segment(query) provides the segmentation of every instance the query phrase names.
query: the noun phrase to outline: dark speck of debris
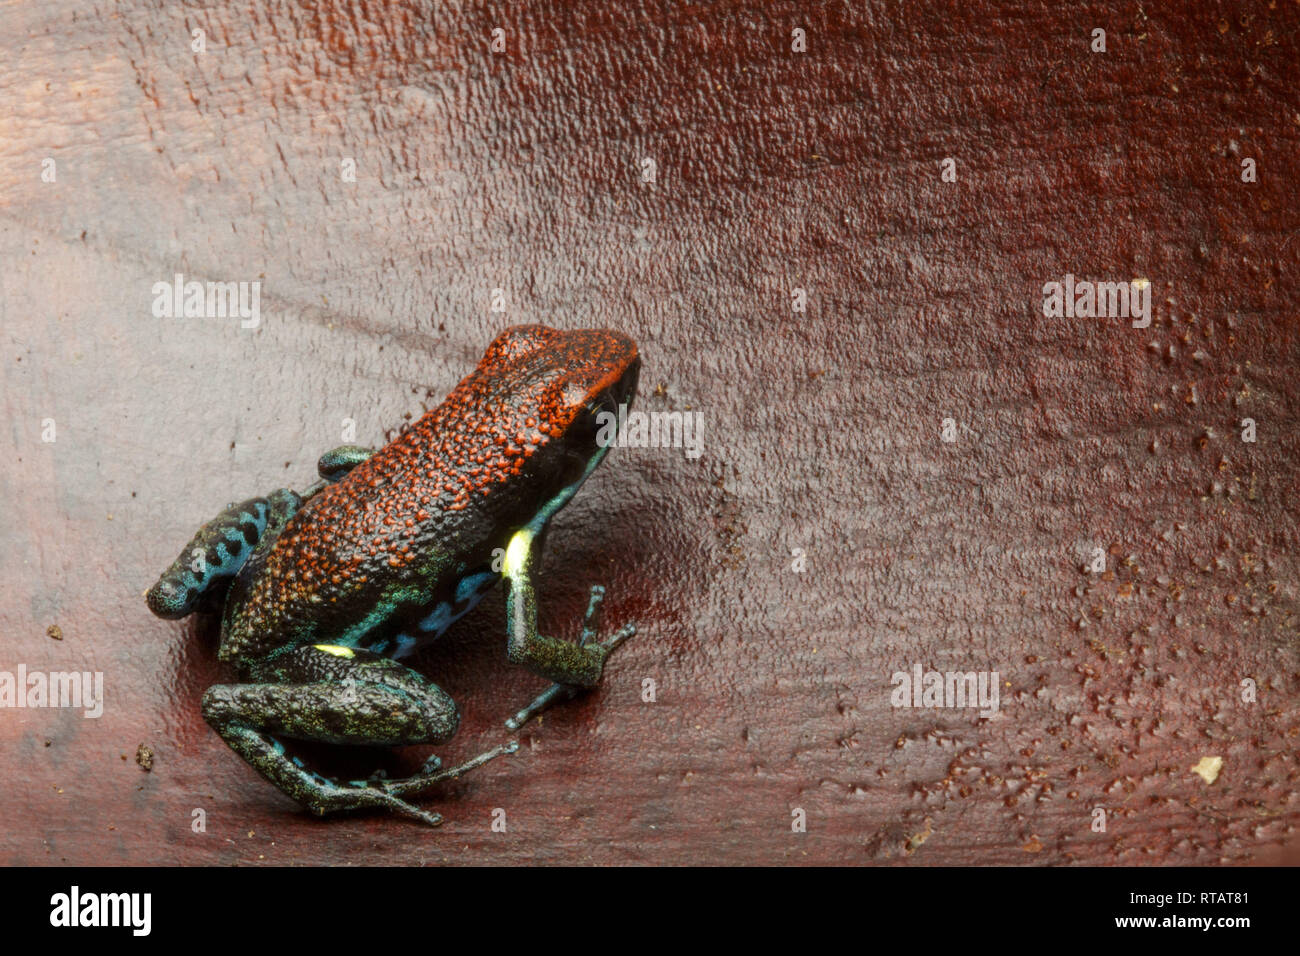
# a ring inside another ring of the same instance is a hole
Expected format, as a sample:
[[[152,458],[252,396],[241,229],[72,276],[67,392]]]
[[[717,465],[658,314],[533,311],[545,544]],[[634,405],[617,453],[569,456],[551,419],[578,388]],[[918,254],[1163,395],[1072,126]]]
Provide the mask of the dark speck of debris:
[[[139,745],[136,754],[136,763],[146,772],[152,770],[154,758],[154,751],[143,743]]]
[[[50,625],[47,629],[47,636],[55,640],[61,641],[63,638],[63,633],[61,629],[58,625]]]

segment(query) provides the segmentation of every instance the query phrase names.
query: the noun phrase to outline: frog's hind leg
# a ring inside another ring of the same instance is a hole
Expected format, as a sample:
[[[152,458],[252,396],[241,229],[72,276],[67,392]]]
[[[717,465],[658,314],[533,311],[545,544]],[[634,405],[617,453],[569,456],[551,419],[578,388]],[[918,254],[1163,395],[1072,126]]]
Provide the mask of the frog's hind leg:
[[[442,818],[406,803],[403,797],[414,796],[441,781],[451,779],[513,748],[499,747],[449,771],[430,764],[419,774],[398,780],[340,783],[309,770],[287,755],[277,736],[339,744],[386,746],[443,742],[455,733],[460,719],[454,701],[441,688],[401,664],[367,651],[338,646],[316,645],[297,648],[253,669],[255,683],[213,686],[204,696],[202,708],[205,719],[240,756],[278,788],[318,815],[361,808],[383,808],[436,826]]]
[[[289,489],[280,489],[270,494],[230,505],[202,526],[176,559],[145,594],[150,611],[159,617],[171,619],[181,618],[191,613],[204,598],[218,599],[223,596],[231,581],[253,552],[268,527],[282,524],[300,507],[302,499]]]

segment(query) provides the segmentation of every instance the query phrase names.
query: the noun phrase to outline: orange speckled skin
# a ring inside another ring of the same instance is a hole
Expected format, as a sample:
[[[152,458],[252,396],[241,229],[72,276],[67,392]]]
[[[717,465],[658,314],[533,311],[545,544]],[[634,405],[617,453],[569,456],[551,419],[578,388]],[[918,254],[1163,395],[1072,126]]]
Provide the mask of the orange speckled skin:
[[[596,414],[632,401],[639,364],[636,346],[627,336],[608,330],[559,331],[538,325],[508,328],[493,341],[476,369],[404,434],[305,503],[277,537],[269,534],[233,582],[222,626],[221,659],[244,663],[305,643],[341,643],[366,646],[409,625],[442,600],[456,605],[456,585],[466,576],[491,569],[493,553],[564,489],[580,481],[598,448]]]

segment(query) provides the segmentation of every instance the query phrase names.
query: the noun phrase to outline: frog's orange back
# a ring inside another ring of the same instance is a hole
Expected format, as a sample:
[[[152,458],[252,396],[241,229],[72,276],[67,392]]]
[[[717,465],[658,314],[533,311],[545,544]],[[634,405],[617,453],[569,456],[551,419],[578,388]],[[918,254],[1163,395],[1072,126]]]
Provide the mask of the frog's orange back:
[[[398,627],[438,602],[454,600],[458,584],[491,563],[492,551],[560,496],[572,493],[598,455],[596,415],[632,401],[639,361],[635,344],[621,333],[604,330],[561,331],[537,325],[509,328],[493,341],[476,370],[401,436],[305,503],[278,535],[268,534],[233,582],[222,630],[222,659],[257,657],[276,649],[308,642],[347,643],[384,626]]]

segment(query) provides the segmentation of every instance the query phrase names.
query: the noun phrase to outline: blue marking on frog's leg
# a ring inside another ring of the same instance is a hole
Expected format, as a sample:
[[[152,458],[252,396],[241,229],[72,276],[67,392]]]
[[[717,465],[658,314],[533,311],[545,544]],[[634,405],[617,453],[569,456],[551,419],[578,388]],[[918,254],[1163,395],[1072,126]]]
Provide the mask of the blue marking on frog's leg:
[[[386,646],[382,653],[395,660],[402,660],[409,656],[419,647],[421,640],[418,636],[408,633],[397,634],[390,642],[385,642]]]
[[[372,652],[382,654],[394,660],[401,660],[411,655],[422,645],[440,636],[455,619],[452,605],[446,602],[439,602],[425,617],[404,631],[380,642],[370,648]]]
[[[352,445],[344,445],[331,450],[321,456],[317,463],[318,475],[327,482],[333,483],[341,479],[355,467],[365,461],[376,453],[375,449]]]
[[[459,580],[457,584],[455,599],[458,606],[463,606],[464,610],[459,612],[458,617],[468,612],[497,581],[501,575],[488,571],[469,574]]]
[[[220,598],[235,575],[252,554],[270,522],[287,520],[300,506],[302,500],[294,491],[279,489],[271,494],[230,505],[211,520],[202,526],[177,558],[146,593],[147,605],[156,616],[170,619],[181,618],[192,612],[205,597]]]
[[[306,766],[302,758],[295,756],[289,756],[283,743],[272,735],[266,735],[274,749],[279,755],[287,757],[291,763],[309,777],[317,784],[323,787],[338,787],[338,782],[336,778],[329,777],[312,770]]]
[[[434,609],[418,622],[417,627],[419,633],[433,637],[440,636],[454,620],[452,605],[441,601]]]
[[[453,602],[440,601],[414,625],[403,632],[369,647],[371,651],[385,655],[397,660],[404,659],[420,647],[439,637],[453,624],[470,611],[497,582],[501,576],[492,571],[476,571],[463,576],[457,583]]]

